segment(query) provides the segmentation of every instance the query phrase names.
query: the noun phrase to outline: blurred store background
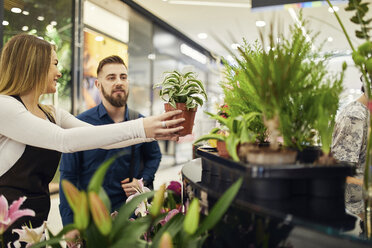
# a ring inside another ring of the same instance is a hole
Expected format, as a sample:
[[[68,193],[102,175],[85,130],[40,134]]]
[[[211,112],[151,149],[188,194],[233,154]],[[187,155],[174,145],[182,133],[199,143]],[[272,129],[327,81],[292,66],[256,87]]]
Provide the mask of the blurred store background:
[[[271,24],[275,22],[284,34],[288,33],[287,27],[294,22],[298,22],[301,9],[304,17],[309,21],[309,29],[320,34],[313,46],[319,46],[323,43],[323,51],[332,54],[329,71],[340,71],[342,62],[346,61],[349,65],[344,82],[345,88],[340,106],[355,99],[360,93],[361,84],[357,70],[353,66],[350,48],[332,12],[337,11],[342,20],[348,20],[352,15],[344,10],[347,1],[333,1],[335,7],[331,10],[325,1],[312,1],[278,0],[91,0],[0,0],[0,47],[12,36],[21,32],[31,33],[56,44],[58,48],[59,65],[63,76],[59,81],[58,93],[52,96],[44,96],[43,103],[52,103],[73,113],[77,114],[96,105],[100,100],[94,85],[95,70],[100,59],[113,54],[118,54],[124,58],[129,68],[130,92],[128,105],[145,115],[151,115],[163,112],[163,101],[159,98],[157,89],[153,89],[154,84],[160,82],[165,71],[194,69],[205,84],[209,100],[197,113],[193,134],[182,138],[177,142],[160,142],[163,158],[160,168],[167,168],[178,165],[192,159],[192,143],[195,138],[208,132],[215,123],[204,115],[204,111],[216,112],[217,107],[224,102],[219,82],[223,79],[222,55],[229,63],[233,63],[231,54],[222,46],[221,42],[234,52],[244,39],[249,43],[259,39],[258,30],[269,30]],[[348,21],[344,21],[348,32],[354,32],[356,27]],[[357,45],[359,40],[352,38]]]
[[[221,45],[222,41],[232,52],[243,42],[243,38],[249,43],[259,39],[258,30],[268,30],[272,23],[278,26],[285,35],[289,23],[298,22],[300,10],[309,22],[310,29],[320,34],[313,46],[319,46],[324,42],[323,51],[333,53],[330,70],[336,71],[340,70],[342,62],[347,61],[349,65],[345,80],[345,91],[341,105],[354,99],[360,92],[359,75],[351,62],[350,49],[332,13],[336,10],[344,21],[349,18],[351,14],[344,11],[345,1],[334,1],[335,7],[331,10],[324,1],[304,1],[297,3],[293,0],[252,0],[191,0],[187,1],[173,0],[62,0],[55,1],[42,0],[0,0],[1,13],[0,18],[2,23],[0,33],[2,45],[13,35],[22,32],[35,34],[57,44],[61,70],[63,77],[59,83],[58,94],[47,96],[42,100],[46,103],[53,103],[75,114],[97,105],[100,101],[94,82],[96,75],[95,69],[100,59],[116,53],[126,59],[129,69],[130,89],[129,106],[146,115],[157,114],[163,112],[163,102],[158,95],[158,89],[153,89],[154,84],[160,82],[165,71],[178,70],[195,70],[206,86],[209,100],[197,113],[196,122],[193,134],[183,138],[178,142],[160,142],[164,156],[162,165],[169,166],[182,163],[192,158],[192,142],[194,138],[207,132],[215,124],[202,113],[206,110],[214,112],[224,98],[218,83],[223,79],[223,67],[221,63],[221,56],[232,63],[232,55]],[[351,31],[356,28],[349,22],[345,22],[347,30]]]

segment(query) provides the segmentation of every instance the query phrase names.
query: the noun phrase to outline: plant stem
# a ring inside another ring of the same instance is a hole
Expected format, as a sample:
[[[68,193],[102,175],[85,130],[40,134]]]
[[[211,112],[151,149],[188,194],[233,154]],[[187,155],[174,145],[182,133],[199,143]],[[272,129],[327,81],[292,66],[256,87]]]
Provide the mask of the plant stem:
[[[355,51],[354,47],[350,39],[349,35],[348,35],[344,26],[336,11],[333,12],[337,19],[337,20],[339,23],[343,31],[350,46],[353,51]],[[330,0],[326,0],[329,6],[333,9],[333,5],[331,4]]]

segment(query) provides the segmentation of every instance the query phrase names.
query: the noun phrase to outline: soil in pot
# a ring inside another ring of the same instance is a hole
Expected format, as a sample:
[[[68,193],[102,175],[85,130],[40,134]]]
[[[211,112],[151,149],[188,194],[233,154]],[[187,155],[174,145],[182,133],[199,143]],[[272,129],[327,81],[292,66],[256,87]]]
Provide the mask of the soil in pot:
[[[185,118],[185,121],[181,123],[181,127],[182,126],[185,128],[179,132],[180,137],[181,136],[184,136],[192,133],[196,111],[197,111],[197,107],[191,109],[187,109],[186,104],[184,103],[176,103],[176,106],[177,108],[172,107],[169,103],[165,103],[164,105],[165,107],[165,111],[168,112],[170,111],[179,109],[182,110],[182,113],[173,117],[172,119]]]

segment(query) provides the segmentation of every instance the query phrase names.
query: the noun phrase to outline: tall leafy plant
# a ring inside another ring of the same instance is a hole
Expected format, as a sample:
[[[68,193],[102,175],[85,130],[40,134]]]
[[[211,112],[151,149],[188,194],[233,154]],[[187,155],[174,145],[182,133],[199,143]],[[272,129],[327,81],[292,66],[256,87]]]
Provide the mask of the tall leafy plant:
[[[221,84],[225,96],[224,103],[228,106],[226,110],[228,115],[228,116],[235,117],[254,112],[257,113],[261,113],[261,109],[258,105],[257,97],[251,84],[247,83],[247,79],[245,74],[241,65],[229,65],[227,61],[224,61],[225,69],[225,80]],[[257,138],[258,142],[262,143],[267,140],[267,133],[262,118],[262,114],[258,115],[255,115],[251,121],[248,129],[257,134]],[[262,50],[257,42],[253,45],[253,49],[244,39],[244,44],[242,49],[244,49],[244,53],[249,54],[249,56],[259,57]],[[245,61],[240,61],[243,63]]]
[[[306,26],[306,22],[302,21],[301,25],[290,26],[290,39],[286,38],[281,34],[275,37],[273,25],[268,38],[270,49],[265,50],[267,38],[261,32],[261,45],[256,44],[252,46],[246,44],[239,48],[239,56],[236,60],[240,68],[239,73],[245,75],[239,81],[236,88],[246,88],[251,101],[255,101],[263,116],[263,121],[271,137],[271,149],[278,149],[277,139],[280,134],[283,138],[284,147],[292,147],[300,149],[305,145],[312,145],[313,130],[316,126],[317,121],[320,117],[322,111],[329,107],[326,101],[321,98],[319,92],[325,89],[336,90],[334,94],[338,96],[340,92],[343,75],[329,75],[327,68],[327,57],[320,57],[313,45],[311,38],[303,33],[301,26]],[[330,108],[335,112],[330,113],[327,120],[331,120],[336,112],[337,102]],[[333,121],[327,121],[328,126],[331,130]],[[324,131],[321,135],[327,135]]]

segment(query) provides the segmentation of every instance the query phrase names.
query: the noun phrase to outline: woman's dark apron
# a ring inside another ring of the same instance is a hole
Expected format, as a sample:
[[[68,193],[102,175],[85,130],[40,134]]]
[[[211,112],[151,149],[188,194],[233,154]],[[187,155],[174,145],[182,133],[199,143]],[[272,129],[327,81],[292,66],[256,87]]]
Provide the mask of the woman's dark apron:
[[[49,184],[53,178],[57,169],[61,157],[61,153],[56,151],[26,145],[24,152],[17,162],[4,174],[0,178],[0,195],[4,195],[8,201],[9,206],[13,201],[18,199],[23,196],[27,197],[26,201],[22,204],[20,208],[23,209],[27,208],[35,211],[35,217],[25,216],[19,219],[11,226],[7,230],[4,234],[5,241],[5,245],[10,241],[18,240],[18,234],[12,234],[11,230],[15,228],[19,228],[23,225],[32,226],[34,228],[41,226],[43,222],[47,220],[50,208],[50,201]],[[51,122],[55,123],[54,118],[48,112],[43,111]],[[22,103],[23,103],[19,96],[12,96]]]

